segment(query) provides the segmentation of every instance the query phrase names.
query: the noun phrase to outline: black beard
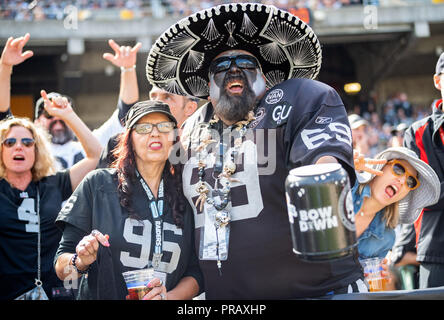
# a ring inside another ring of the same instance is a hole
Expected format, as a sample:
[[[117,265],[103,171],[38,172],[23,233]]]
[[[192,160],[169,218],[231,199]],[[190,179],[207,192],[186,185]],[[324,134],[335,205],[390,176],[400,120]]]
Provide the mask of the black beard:
[[[52,129],[56,122],[57,121],[55,121],[50,124],[49,131],[51,135],[51,139],[52,143],[62,145],[72,140],[73,140],[74,136],[73,132],[68,128],[66,124],[62,121],[61,122],[64,128],[63,130],[54,130]]]
[[[256,97],[253,91],[244,77],[235,76],[235,77],[229,75],[225,78],[224,82],[220,97],[216,105],[214,106],[216,114],[223,119],[230,122],[235,122],[243,120],[247,118],[248,112],[254,108],[256,101]],[[242,79],[244,86],[243,90],[242,95],[238,96],[233,96],[227,93],[226,88],[226,84],[229,80],[236,79]]]

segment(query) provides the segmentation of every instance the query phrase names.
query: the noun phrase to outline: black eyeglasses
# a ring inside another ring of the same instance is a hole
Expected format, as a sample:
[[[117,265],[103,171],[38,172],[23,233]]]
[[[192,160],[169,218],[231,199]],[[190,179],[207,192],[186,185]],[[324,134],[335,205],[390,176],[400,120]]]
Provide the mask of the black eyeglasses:
[[[155,124],[147,123],[143,123],[134,125],[134,127],[135,131],[139,134],[150,134],[155,126],[159,132],[163,133],[167,133],[172,131],[175,127],[175,126],[174,122],[162,122]]]
[[[3,140],[2,144],[9,148],[14,146],[16,144],[17,140],[16,138],[8,138],[4,140]],[[35,140],[31,138],[22,138],[21,140],[21,144],[26,147],[31,147],[35,144]]]
[[[214,74],[220,72],[225,71],[231,68],[232,63],[234,62],[238,68],[243,69],[254,69],[259,68],[259,63],[255,57],[248,55],[238,55],[236,56],[227,56],[218,58],[211,62],[209,69],[210,74]]]

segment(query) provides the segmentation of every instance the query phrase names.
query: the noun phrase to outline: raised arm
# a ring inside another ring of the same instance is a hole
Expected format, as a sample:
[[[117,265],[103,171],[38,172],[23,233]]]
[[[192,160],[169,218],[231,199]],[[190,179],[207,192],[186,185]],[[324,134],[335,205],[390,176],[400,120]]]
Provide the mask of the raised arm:
[[[9,37],[3,50],[2,54],[0,58],[0,114],[8,111],[10,107],[11,76],[12,72],[13,66],[17,65],[21,63],[27,59],[33,56],[33,52],[29,50],[22,53],[24,45],[28,42],[30,36],[28,32],[25,36],[14,39],[13,37]]]
[[[121,69],[121,76],[119,98],[126,104],[135,104],[139,99],[139,94],[136,71],[137,53],[142,45],[139,41],[134,47],[126,46],[119,46],[114,40],[110,39],[108,42],[110,46],[114,51],[114,55],[110,53],[104,53],[103,58],[109,61],[114,65]]]
[[[141,46],[140,42],[133,47],[125,46],[119,46],[114,40],[110,39],[108,43],[113,50],[115,54],[107,53],[103,53],[103,58],[109,61],[114,65],[121,69],[121,75],[119,96],[119,100],[117,104],[117,110],[112,114],[110,118],[97,129],[92,132],[99,140],[99,141],[103,148],[108,142],[109,138],[123,131],[123,120],[127,112],[139,99],[139,93],[137,80],[137,76],[135,68],[137,59],[137,53]]]
[[[56,97],[49,101],[46,91],[42,90],[41,95],[45,101],[44,106],[47,112],[51,115],[61,118],[74,132],[85,151],[86,157],[70,168],[70,178],[73,192],[78,185],[88,172],[96,168],[101,152],[102,148],[97,138],[93,135],[91,131],[73,110],[67,99],[64,97]]]

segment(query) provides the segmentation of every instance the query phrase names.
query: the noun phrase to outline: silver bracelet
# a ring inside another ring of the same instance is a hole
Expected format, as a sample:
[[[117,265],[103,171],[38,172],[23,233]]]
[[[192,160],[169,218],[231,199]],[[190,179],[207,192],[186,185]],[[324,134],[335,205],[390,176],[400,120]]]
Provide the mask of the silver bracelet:
[[[136,69],[136,65],[133,65],[133,66],[126,68],[122,66],[123,67],[120,67],[122,73],[134,70]]]

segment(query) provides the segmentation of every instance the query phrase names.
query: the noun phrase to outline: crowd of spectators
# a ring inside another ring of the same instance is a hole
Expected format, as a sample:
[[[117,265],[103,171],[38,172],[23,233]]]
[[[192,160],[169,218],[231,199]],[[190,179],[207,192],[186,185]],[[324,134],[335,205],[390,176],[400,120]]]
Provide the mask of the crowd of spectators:
[[[30,1],[16,0],[0,0],[0,19],[12,19],[18,21],[37,21],[46,19],[55,20],[62,20],[68,13],[66,9],[70,6],[74,6],[79,11],[90,11],[107,9],[128,10],[141,10],[146,6],[150,6],[151,0],[131,0],[127,1],[119,0],[64,0],[60,1],[44,0],[37,1],[37,0]]]
[[[265,0],[263,1],[248,1],[249,2],[255,2],[273,5],[282,9],[288,10],[296,8],[307,8],[311,10],[336,9],[346,6],[359,4],[363,4],[363,0]],[[169,13],[178,16],[185,15],[204,9],[212,7],[214,5],[235,2],[246,2],[246,1],[226,0],[167,0]]]
[[[148,9],[161,8],[166,15],[185,16],[203,9],[209,8],[215,5],[233,2],[243,2],[247,0],[131,0],[127,1],[119,0],[68,0],[58,1],[44,0],[40,1],[6,0],[0,0],[0,19],[13,19],[19,21],[34,21],[46,19],[63,19],[67,13],[65,8],[70,5],[74,6],[81,12],[85,12],[103,9],[138,11]],[[357,114],[363,117],[368,123],[367,129],[369,148],[369,156],[372,156],[389,146],[402,136],[404,127],[428,115],[431,111],[421,106],[413,106],[405,93],[398,93],[381,105],[380,112],[376,111],[376,103],[374,99],[356,104],[349,114]],[[335,9],[345,6],[360,4],[378,4],[378,0],[266,0],[260,1],[250,0],[247,2],[257,2],[271,4],[287,10],[305,8],[312,10]]]
[[[364,152],[368,157],[372,157],[383,150],[389,147],[401,145],[405,129],[414,122],[430,115],[432,111],[431,107],[416,105],[410,102],[405,92],[401,92],[395,94],[384,102],[380,103],[381,107],[377,109],[378,102],[373,98],[363,102],[358,103],[350,110],[349,115],[354,114],[360,116],[365,124],[362,129],[364,130],[365,140],[363,144],[365,149]]]
[[[254,2],[270,4],[289,11],[297,9],[305,8],[311,11],[331,9],[337,9],[346,6],[368,4],[379,5],[379,0],[265,0],[261,1],[253,0],[146,0],[131,0],[127,1],[119,0],[64,0],[60,1],[44,0],[0,0],[0,19],[11,19],[19,21],[36,21],[46,19],[56,19],[61,20],[67,15],[66,8],[71,5],[80,11],[91,12],[107,9],[111,9],[117,11],[125,10],[137,13],[137,16],[154,15],[164,15],[166,14],[181,17],[215,5],[234,2]],[[83,14],[83,16],[90,17],[94,17],[94,14]]]

